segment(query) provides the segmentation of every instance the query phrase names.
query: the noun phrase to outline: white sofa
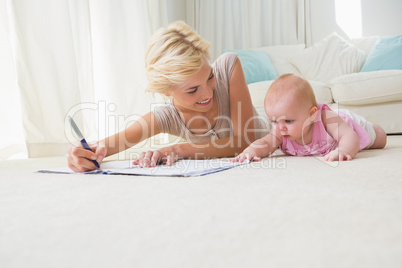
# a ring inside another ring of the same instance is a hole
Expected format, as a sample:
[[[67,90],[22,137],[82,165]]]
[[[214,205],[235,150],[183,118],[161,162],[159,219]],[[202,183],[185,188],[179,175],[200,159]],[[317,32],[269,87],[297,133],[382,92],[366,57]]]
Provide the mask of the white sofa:
[[[308,79],[314,90],[318,102],[328,104],[333,108],[341,108],[348,109],[383,127],[387,133],[402,133],[402,70],[382,70],[367,72],[360,72],[377,41],[381,37],[366,37],[348,41],[334,33],[309,48],[305,48],[304,44],[266,47],[252,49],[266,52],[272,64],[275,68],[278,76],[287,73],[293,73]],[[252,83],[248,84],[254,107],[262,107],[265,94],[273,80]]]

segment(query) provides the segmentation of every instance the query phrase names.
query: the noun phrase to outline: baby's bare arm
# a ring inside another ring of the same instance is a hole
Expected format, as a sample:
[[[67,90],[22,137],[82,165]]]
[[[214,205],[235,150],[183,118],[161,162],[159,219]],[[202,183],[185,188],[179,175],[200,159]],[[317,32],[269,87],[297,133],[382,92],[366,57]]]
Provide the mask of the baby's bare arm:
[[[271,132],[262,138],[255,141],[251,144],[240,154],[236,157],[231,160],[234,162],[242,162],[247,159],[247,160],[252,161],[254,160],[257,161],[261,160],[261,158],[266,157],[273,153],[279,146],[281,142],[281,139]]]
[[[355,157],[359,150],[360,146],[360,141],[358,136],[351,126],[342,119],[339,115],[332,111],[325,110],[322,116],[323,116],[322,120],[327,131],[339,144],[337,149],[325,156],[324,159],[327,161],[339,160],[340,161],[346,160],[350,160]]]

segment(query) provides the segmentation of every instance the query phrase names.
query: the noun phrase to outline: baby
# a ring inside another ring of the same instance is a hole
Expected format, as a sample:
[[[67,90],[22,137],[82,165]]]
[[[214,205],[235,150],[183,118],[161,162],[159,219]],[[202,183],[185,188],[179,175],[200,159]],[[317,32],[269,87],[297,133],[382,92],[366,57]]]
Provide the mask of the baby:
[[[266,95],[264,103],[265,111],[272,124],[272,128],[269,134],[255,141],[240,154],[230,161],[242,162],[246,159],[258,161],[274,152],[279,147],[286,155],[301,156],[324,156],[324,161],[345,160],[351,160],[362,149],[380,149],[385,147],[387,138],[385,131],[379,126],[347,110],[339,110],[339,114],[333,111],[326,104],[317,104],[313,90],[308,81],[292,74],[286,74],[279,77],[271,86]]]

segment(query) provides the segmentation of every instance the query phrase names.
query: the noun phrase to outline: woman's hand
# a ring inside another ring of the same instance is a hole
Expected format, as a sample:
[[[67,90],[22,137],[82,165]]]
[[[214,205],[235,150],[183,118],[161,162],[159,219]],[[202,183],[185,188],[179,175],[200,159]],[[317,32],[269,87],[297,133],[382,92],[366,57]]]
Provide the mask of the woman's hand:
[[[155,167],[156,165],[164,163],[168,166],[172,166],[174,162],[176,162],[179,158],[177,154],[174,149],[174,146],[169,146],[171,147],[167,147],[159,149],[160,150],[142,152],[139,157],[139,158],[133,161],[134,166],[135,165],[139,165],[139,167],[144,168],[151,167]]]
[[[68,163],[68,167],[75,172],[85,172],[97,169],[93,161],[94,160],[98,161],[99,166],[103,160],[106,156],[107,150],[104,143],[92,144],[89,145],[92,150],[93,151],[85,150],[79,142],[69,148],[67,157]]]

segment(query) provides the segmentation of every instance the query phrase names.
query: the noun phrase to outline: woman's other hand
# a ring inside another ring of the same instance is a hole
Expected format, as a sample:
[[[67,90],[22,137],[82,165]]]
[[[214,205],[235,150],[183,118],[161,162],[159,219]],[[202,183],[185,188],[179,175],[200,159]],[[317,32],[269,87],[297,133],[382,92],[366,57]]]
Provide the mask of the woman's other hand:
[[[176,154],[173,146],[169,147],[167,147],[159,149],[160,150],[142,152],[139,157],[139,158],[133,161],[133,164],[138,166],[142,168],[153,167],[154,167],[159,164],[165,164],[168,166],[172,166],[179,158],[177,154]]]

